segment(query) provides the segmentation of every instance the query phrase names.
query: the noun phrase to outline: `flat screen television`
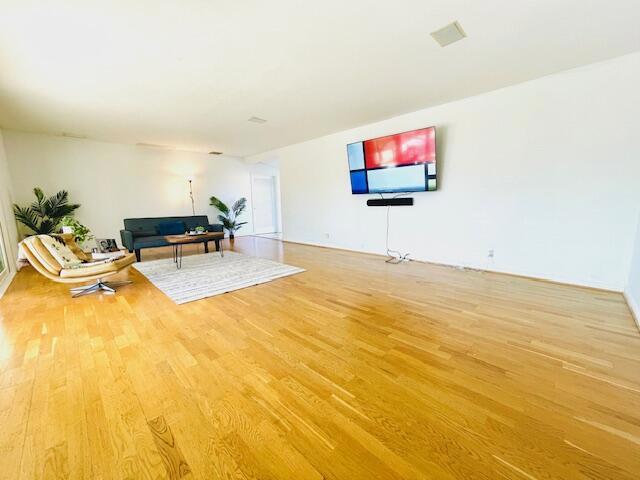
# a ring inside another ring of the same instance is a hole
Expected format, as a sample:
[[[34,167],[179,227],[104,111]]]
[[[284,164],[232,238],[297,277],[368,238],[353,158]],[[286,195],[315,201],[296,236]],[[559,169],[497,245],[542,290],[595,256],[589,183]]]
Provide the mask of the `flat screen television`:
[[[436,149],[435,126],[358,142],[347,145],[347,150],[352,194],[367,194],[433,191],[437,189],[436,172]]]

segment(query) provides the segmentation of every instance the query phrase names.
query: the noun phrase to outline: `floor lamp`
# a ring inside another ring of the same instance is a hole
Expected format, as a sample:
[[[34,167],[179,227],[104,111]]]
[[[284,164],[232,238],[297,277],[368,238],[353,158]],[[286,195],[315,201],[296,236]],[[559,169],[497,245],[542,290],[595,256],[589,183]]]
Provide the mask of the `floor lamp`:
[[[195,216],[195,210],[193,193],[192,186],[192,180],[190,179],[188,180],[189,184],[189,194],[191,202],[192,208],[192,215]]]

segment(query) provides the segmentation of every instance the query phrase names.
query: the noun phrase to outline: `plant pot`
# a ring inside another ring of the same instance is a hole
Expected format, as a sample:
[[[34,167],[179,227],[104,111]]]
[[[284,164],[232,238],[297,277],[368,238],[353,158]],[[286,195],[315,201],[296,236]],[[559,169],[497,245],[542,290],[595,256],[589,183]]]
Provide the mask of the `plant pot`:
[[[63,234],[67,234],[74,233],[74,231],[73,227],[69,226],[62,226],[62,232]]]
[[[229,235],[229,239],[232,240],[236,237],[235,236],[234,233],[230,233]]]

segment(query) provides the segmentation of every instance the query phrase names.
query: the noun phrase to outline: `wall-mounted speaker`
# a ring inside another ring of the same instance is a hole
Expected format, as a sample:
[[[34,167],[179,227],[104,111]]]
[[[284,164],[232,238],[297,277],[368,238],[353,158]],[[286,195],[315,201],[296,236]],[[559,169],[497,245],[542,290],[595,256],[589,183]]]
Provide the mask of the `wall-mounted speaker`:
[[[411,197],[401,197],[399,198],[392,198],[384,199],[386,198],[375,199],[371,199],[367,200],[367,205],[370,206],[412,206],[414,203],[414,199]]]

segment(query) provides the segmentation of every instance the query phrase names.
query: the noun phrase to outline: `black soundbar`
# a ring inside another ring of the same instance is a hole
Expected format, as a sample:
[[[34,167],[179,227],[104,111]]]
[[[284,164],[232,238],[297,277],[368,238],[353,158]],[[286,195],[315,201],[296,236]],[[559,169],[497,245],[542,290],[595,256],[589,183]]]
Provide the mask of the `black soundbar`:
[[[376,199],[371,199],[367,200],[367,205],[370,206],[412,206],[414,203],[414,199],[411,197],[404,198],[403,197],[399,198],[390,198],[386,199],[382,198]]]

